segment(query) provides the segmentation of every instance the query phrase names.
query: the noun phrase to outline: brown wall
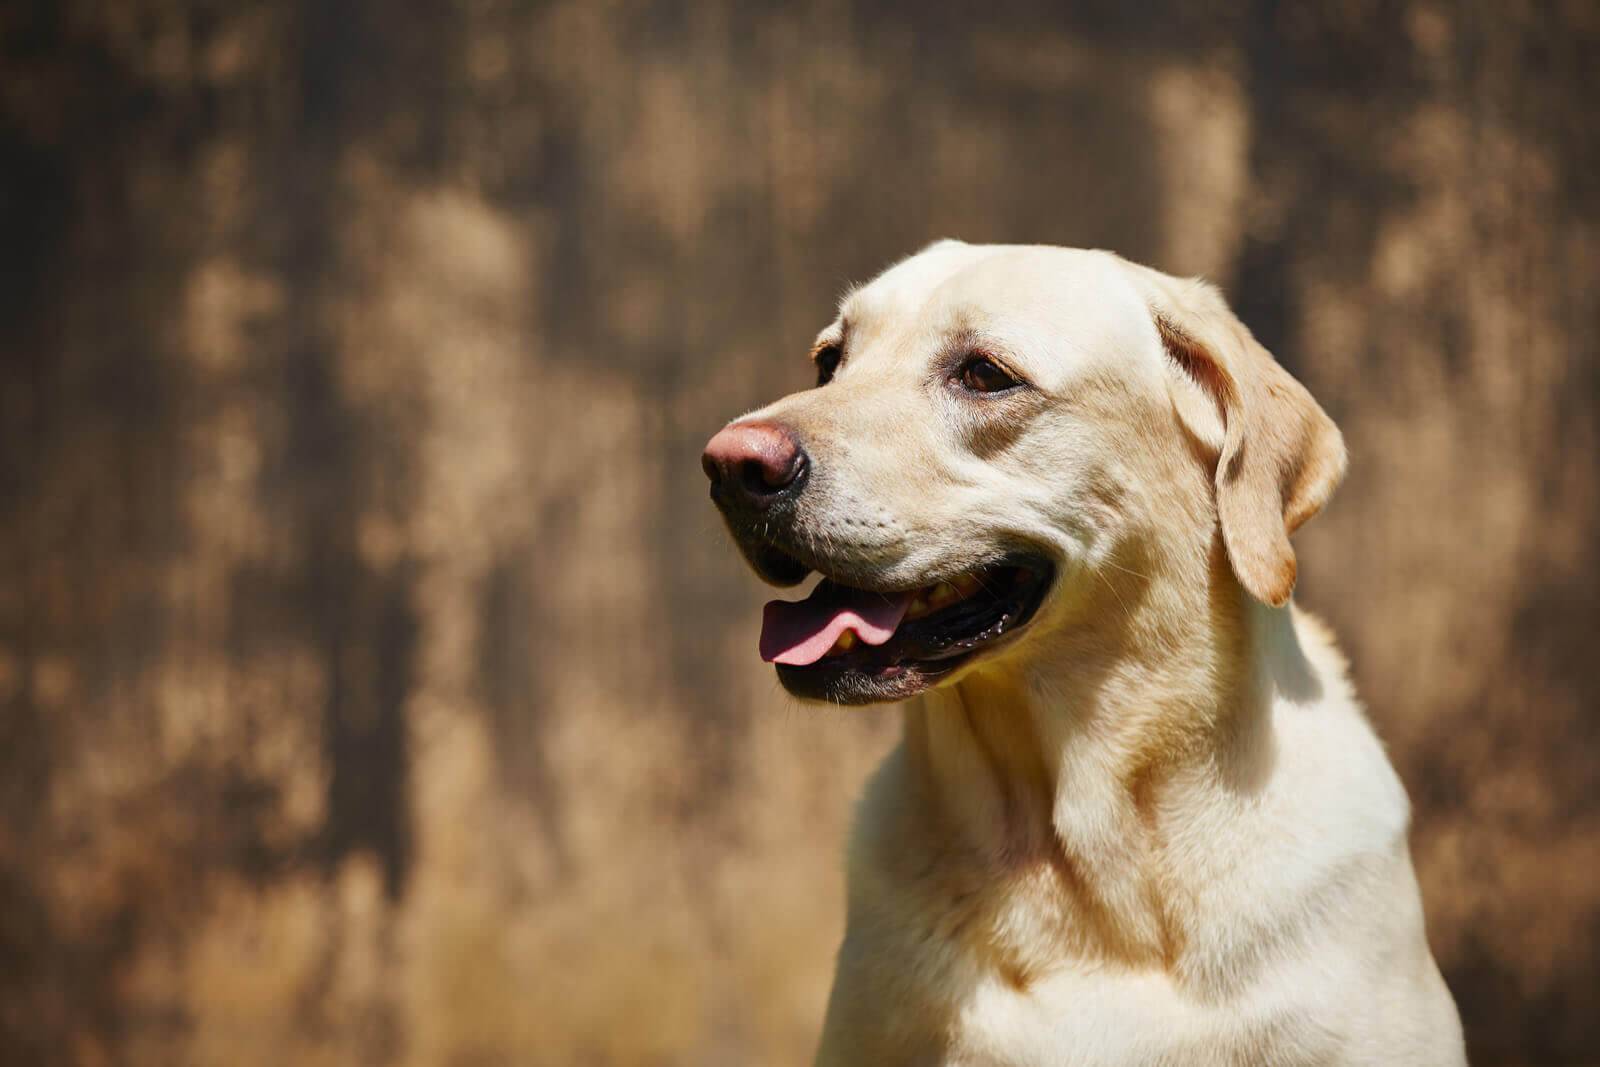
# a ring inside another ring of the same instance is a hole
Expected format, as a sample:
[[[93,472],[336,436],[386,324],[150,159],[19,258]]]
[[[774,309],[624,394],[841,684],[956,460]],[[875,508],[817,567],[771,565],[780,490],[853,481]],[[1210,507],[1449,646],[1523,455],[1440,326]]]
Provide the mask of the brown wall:
[[[971,5],[709,4],[184,0],[45,0],[0,6],[0,1063],[58,1064],[797,1064],[809,1059],[841,918],[839,848],[853,794],[896,730],[892,713],[825,713],[788,704],[752,653],[759,588],[735,560],[704,497],[697,449],[725,418],[805,382],[803,351],[841,287],[937,236],[1090,245],[1214,279],[1346,429],[1354,471],[1332,508],[1302,536],[1302,601],[1333,621],[1418,809],[1413,842],[1434,940],[1479,1064],[1600,1062],[1600,803],[1597,799],[1600,471],[1596,74],[1600,12],[1592,3],[994,3]]]

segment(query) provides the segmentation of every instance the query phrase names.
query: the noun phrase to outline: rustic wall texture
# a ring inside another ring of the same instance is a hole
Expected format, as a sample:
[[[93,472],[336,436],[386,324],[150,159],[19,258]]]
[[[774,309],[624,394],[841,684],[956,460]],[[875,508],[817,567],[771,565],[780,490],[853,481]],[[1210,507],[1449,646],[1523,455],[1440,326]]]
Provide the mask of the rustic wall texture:
[[[787,703],[753,653],[760,590],[729,550],[703,492],[698,447],[722,420],[806,381],[803,351],[842,286],[938,236],[1099,246],[1222,283],[1255,330],[1343,424],[1355,461],[1344,491],[1303,536],[1302,601],[1334,623],[1417,807],[1413,841],[1434,943],[1480,1065],[1600,1063],[1600,342],[1600,126],[1593,119],[1600,8],[1588,1],[1092,2],[701,4],[479,0],[11,0],[0,11],[0,1061],[9,1064],[787,1065],[809,1060],[842,916],[839,846],[855,792],[898,728],[891,712],[826,713]]]

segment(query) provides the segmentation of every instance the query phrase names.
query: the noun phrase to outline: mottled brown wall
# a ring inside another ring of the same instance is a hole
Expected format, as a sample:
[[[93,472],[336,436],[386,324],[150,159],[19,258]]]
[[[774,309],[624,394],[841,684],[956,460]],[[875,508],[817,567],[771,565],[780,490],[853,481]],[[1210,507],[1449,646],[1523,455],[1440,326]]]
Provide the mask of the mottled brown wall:
[[[939,235],[1099,246],[1216,281],[1344,426],[1355,466],[1333,508],[1303,535],[1303,601],[1333,620],[1418,807],[1414,844],[1435,943],[1480,1064],[1600,1062],[1600,803],[1597,799],[1600,471],[1597,188],[1600,129],[1590,118],[1600,23],[1590,3],[1015,3],[946,6],[701,4],[187,0],[13,0],[0,15],[0,1062],[52,1064],[795,1064],[809,1059],[841,917],[838,847],[859,782],[893,738],[890,714],[823,714],[787,703],[752,653],[759,591],[728,549],[702,492],[697,448],[723,419],[804,382],[803,349],[841,287]]]

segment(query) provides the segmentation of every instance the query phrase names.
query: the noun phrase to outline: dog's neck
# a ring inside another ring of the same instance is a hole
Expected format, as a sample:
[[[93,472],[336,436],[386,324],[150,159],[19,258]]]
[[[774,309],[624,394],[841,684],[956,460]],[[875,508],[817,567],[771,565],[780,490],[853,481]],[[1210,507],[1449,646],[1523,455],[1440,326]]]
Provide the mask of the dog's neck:
[[[1024,668],[979,672],[908,707],[905,751],[911,783],[949,846],[962,849],[989,886],[1025,885],[1033,911],[1072,910],[1077,953],[1172,966],[1183,942],[1185,887],[1173,883],[1175,866],[1162,863],[1163,823],[1222,789],[1248,788],[1270,765],[1272,693],[1310,670],[1298,648],[1289,609],[1267,609],[1246,597],[1217,551],[1208,563],[1188,568],[1188,583],[1129,570],[1122,580],[1102,583],[1069,621],[1035,641],[1041,650]]]

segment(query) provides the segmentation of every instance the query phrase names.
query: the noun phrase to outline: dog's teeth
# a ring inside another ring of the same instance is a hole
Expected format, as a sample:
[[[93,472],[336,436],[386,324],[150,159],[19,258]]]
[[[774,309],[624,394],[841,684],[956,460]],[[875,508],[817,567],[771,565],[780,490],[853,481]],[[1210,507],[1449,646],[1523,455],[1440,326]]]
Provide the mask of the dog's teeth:
[[[847,629],[840,633],[836,640],[829,650],[830,654],[846,652],[856,644],[857,636],[853,630]]]
[[[944,582],[940,582],[927,591],[925,599],[923,594],[919,594],[908,611],[907,616],[913,618],[925,613],[938,610],[948,605],[967,598],[979,591],[982,587],[980,580],[975,575],[965,574]]]

